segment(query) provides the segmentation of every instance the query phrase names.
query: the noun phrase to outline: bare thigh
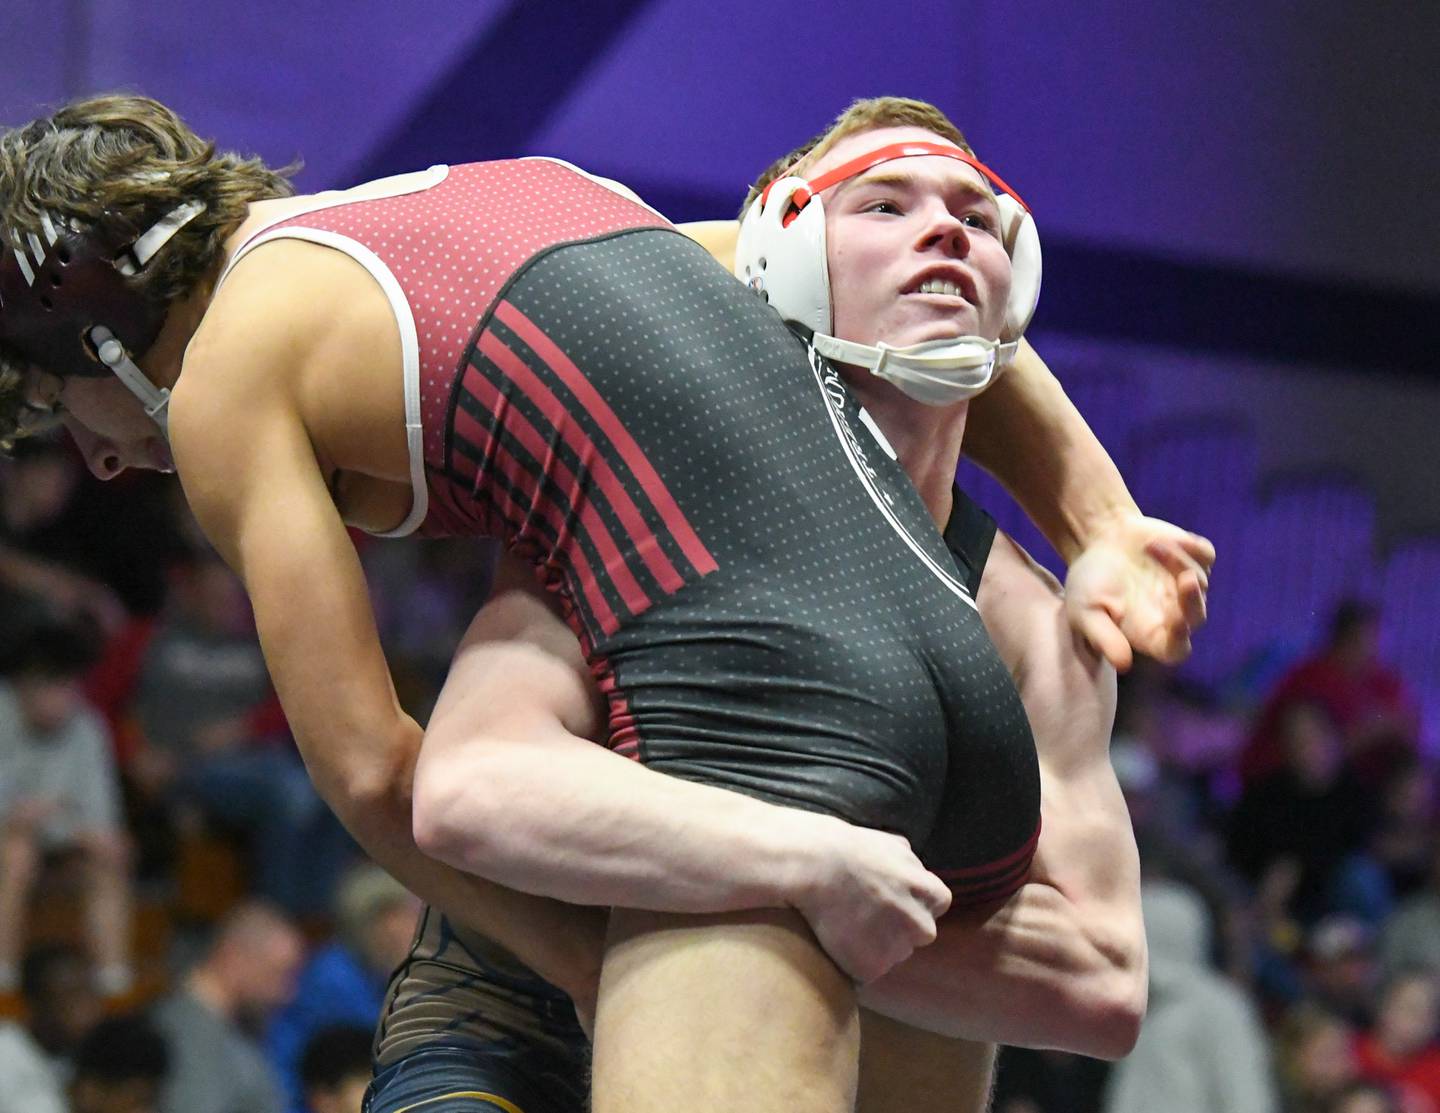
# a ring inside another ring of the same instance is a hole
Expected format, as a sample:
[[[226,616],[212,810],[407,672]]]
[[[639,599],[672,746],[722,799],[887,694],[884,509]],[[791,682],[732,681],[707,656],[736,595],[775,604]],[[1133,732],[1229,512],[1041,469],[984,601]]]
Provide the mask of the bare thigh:
[[[594,1113],[733,1113],[847,1113],[854,1108],[859,1052],[859,1020],[854,987],[820,948],[798,914],[780,909],[702,917],[619,910],[612,915],[609,945],[602,974],[595,1030],[592,1099]]]
[[[989,1107],[996,1046],[937,1035],[866,1010],[861,1013],[861,1047],[857,1113],[981,1113]]]

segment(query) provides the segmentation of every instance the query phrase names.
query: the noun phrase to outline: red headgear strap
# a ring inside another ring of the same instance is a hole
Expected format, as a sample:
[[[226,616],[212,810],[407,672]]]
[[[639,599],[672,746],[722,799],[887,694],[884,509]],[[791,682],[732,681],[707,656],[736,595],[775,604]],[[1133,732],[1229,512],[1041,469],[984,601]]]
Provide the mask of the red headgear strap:
[[[950,158],[965,163],[983,175],[991,184],[1011,197],[1028,213],[1030,209],[1014,190],[977,158],[954,146],[926,142],[904,142],[884,146],[851,160],[807,182],[793,193],[790,201],[791,207],[781,222],[787,226],[815,195],[886,162],[906,157],[935,156]],[[769,183],[761,195],[762,208],[768,201],[769,191],[778,179]]]

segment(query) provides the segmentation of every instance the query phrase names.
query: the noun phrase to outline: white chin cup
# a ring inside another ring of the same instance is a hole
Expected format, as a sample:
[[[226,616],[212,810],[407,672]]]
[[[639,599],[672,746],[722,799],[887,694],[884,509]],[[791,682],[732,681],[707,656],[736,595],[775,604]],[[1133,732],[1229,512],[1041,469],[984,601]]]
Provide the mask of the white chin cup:
[[[891,347],[881,342],[874,346],[858,344],[816,332],[811,339],[812,347],[822,355],[837,362],[866,368],[874,375],[890,383],[914,400],[930,406],[947,406],[970,399],[988,388],[1003,371],[1015,354],[1017,342],[992,342],[979,337],[931,340],[899,348]]]

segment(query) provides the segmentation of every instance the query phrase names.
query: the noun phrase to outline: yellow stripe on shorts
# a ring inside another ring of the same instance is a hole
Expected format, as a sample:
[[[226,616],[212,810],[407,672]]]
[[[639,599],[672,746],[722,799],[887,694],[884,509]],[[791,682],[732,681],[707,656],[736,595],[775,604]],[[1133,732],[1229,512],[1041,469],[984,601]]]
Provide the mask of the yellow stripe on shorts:
[[[419,1102],[402,1108],[396,1113],[407,1113],[435,1103],[456,1098],[472,1098],[487,1102],[506,1113],[525,1113],[522,1109],[513,1103],[495,1094],[477,1091],[458,1091]]]

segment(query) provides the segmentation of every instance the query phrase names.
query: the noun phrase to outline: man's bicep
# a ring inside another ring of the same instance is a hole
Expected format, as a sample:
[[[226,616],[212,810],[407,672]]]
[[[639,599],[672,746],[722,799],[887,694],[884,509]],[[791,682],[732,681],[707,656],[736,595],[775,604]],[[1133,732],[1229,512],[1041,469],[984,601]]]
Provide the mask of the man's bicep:
[[[499,713],[515,719],[552,719],[572,735],[597,740],[602,728],[601,697],[574,634],[556,611],[551,599],[529,578],[527,571],[503,560],[492,595],[472,622],[460,644],[432,718],[430,733],[444,733],[449,727],[472,717],[493,721]]]

